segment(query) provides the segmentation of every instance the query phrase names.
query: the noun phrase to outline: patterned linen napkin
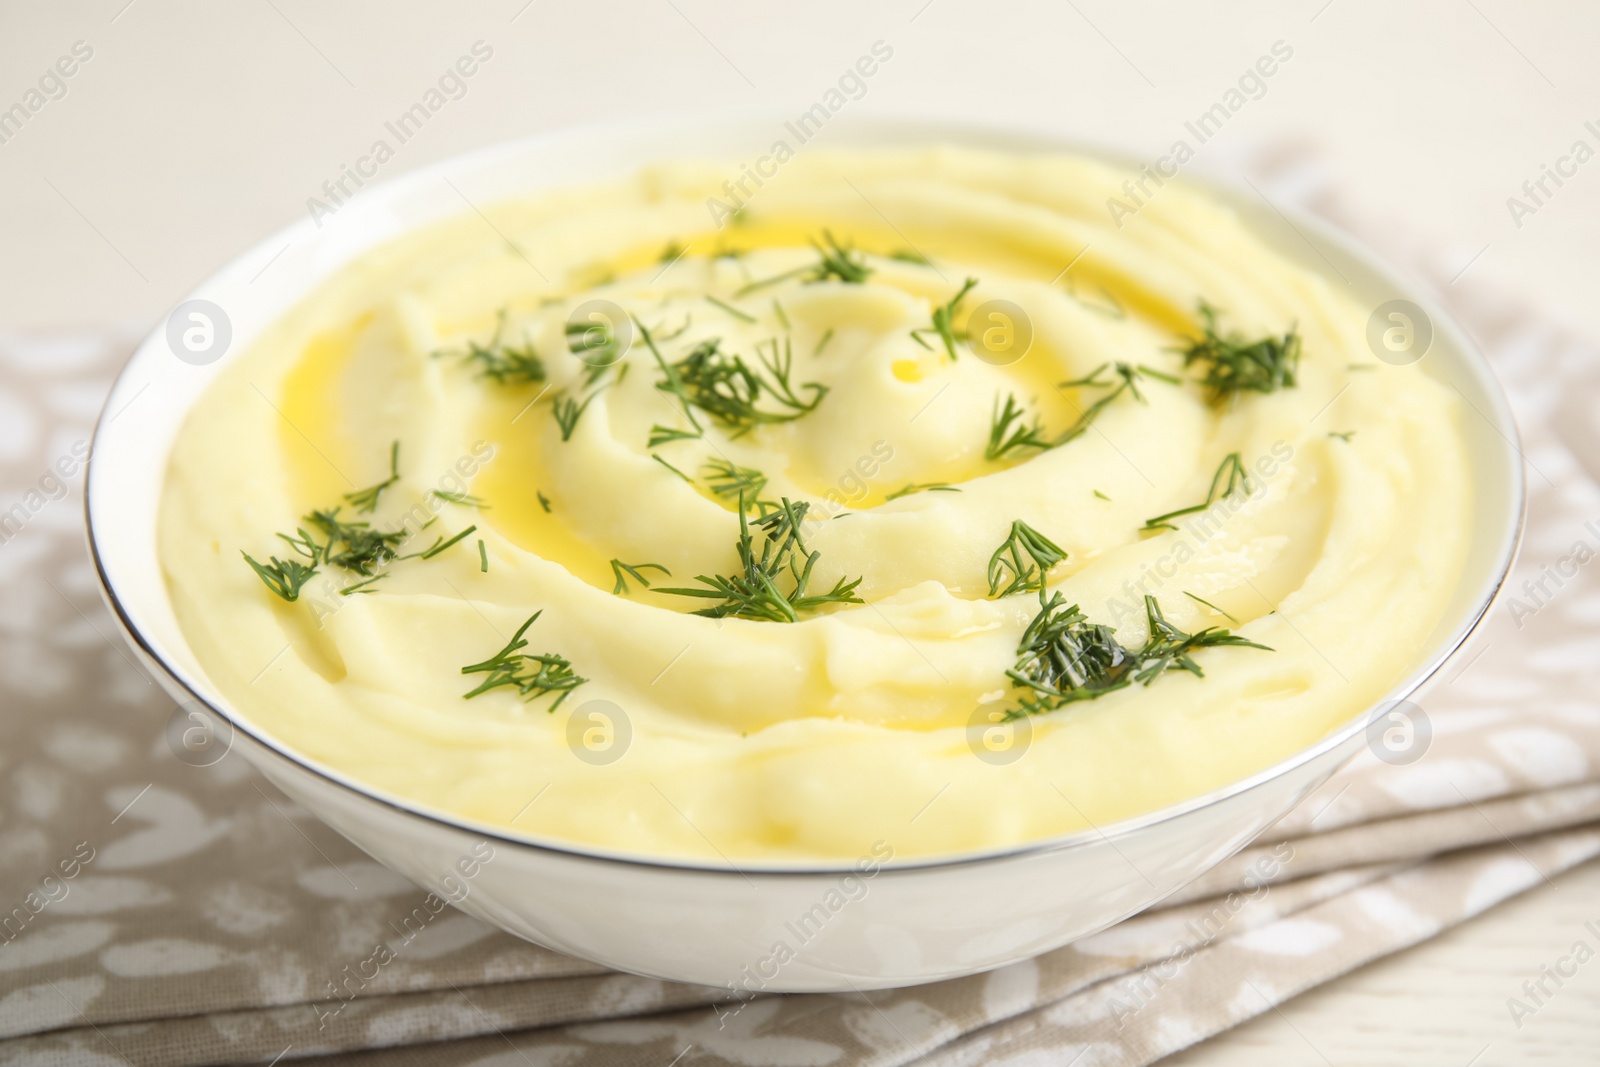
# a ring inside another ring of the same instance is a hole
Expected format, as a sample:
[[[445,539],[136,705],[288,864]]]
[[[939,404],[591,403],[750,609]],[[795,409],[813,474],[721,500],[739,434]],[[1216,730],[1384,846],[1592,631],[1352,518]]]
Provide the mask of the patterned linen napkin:
[[[201,1064],[234,1062],[531,1065],[728,1063],[750,1067],[981,1062],[1146,1065],[1351,969],[1427,938],[1600,853],[1600,582],[1586,565],[1600,549],[1600,358],[1578,338],[1490,288],[1474,288],[1427,245],[1398,246],[1395,227],[1363,225],[1319,184],[1304,152],[1288,151],[1254,162],[1256,182],[1279,202],[1294,198],[1337,219],[1435,283],[1494,361],[1523,422],[1531,492],[1529,533],[1508,599],[1422,703],[1433,735],[1421,759],[1395,767],[1365,752],[1259,842],[1156,909],[1078,943],[994,973],[895,992],[729,999],[724,991],[624,976],[520,942],[452,910],[370,860],[270,787],[235,753],[204,767],[180,761],[166,735],[176,711],[121,645],[97,594],[81,535],[81,456],[109,380],[133,342],[130,334],[0,339],[0,524],[0,770],[0,1064]],[[384,945],[394,958],[353,994],[334,987]],[[431,918],[411,937],[399,922],[421,908]]]

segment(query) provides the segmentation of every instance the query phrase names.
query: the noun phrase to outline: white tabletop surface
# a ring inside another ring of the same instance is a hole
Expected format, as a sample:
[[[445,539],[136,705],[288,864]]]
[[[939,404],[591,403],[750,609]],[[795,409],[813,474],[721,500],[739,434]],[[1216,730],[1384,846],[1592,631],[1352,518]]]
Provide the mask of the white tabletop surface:
[[[1537,297],[1556,315],[1600,338],[1600,157],[1587,161],[1532,213],[1515,220],[1506,202],[1581,139],[1600,150],[1600,7],[1575,1],[1524,5],[1505,0],[1307,0],[1213,4],[947,0],[812,0],[804,5],[722,0],[500,0],[478,3],[144,0],[94,0],[80,4],[0,6],[0,112],[12,105],[78,41],[93,54],[0,150],[0,333],[151,323],[217,265],[307,210],[307,202],[480,39],[494,56],[382,171],[386,177],[476,146],[583,121],[744,105],[799,113],[878,39],[895,51],[852,110],[1013,121],[1158,155],[1258,57],[1282,40],[1294,55],[1206,150],[1220,159],[1262,139],[1292,137],[1315,144],[1339,185],[1380,215],[1439,242],[1461,266]],[[1589,965],[1519,1031],[1505,1008],[1523,980],[1568,949],[1584,920],[1600,919],[1600,867],[1590,865],[1423,946],[1354,973],[1172,1061],[1184,1064],[1571,1063],[1600,1059],[1600,961]]]

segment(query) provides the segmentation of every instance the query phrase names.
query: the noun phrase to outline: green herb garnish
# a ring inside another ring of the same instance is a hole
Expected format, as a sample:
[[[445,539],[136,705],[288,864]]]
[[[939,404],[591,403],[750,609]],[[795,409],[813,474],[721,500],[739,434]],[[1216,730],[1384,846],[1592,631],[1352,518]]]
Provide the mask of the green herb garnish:
[[[721,602],[692,614],[713,618],[737,617],[778,622],[796,622],[801,613],[832,604],[865,603],[853,593],[862,579],[847,581],[841,577],[828,593],[809,595],[805,592],[820,552],[806,550],[801,529],[809,504],[784,499],[775,509],[750,523],[744,497],[739,502],[740,537],[736,545],[742,571],[732,576],[696,576],[696,580],[709,588],[666,588],[654,590],[659,593],[717,600]],[[786,594],[778,586],[786,572],[791,588]],[[761,538],[759,555],[752,524]]]
[[[623,563],[620,559],[612,559],[610,562],[615,580],[613,594],[624,595],[628,593],[627,577],[631,577],[648,589],[651,583],[639,571],[647,569],[654,569],[669,577],[671,573],[665,566],[650,563],[630,564]]]
[[[1327,437],[1340,439],[1347,443],[1349,443],[1357,431],[1330,432]]]
[[[324,562],[370,577],[375,567],[397,558],[397,548],[407,538],[404,530],[384,531],[375,529],[367,522],[346,522],[339,517],[340,507],[329,510],[312,511],[304,518],[329,540],[319,549]]]
[[[1009,535],[991,557],[988,565],[989,597],[1002,598],[1018,593],[1043,589],[1047,571],[1067,558],[1067,553],[1042,534],[1019,519],[1012,523]]]
[[[501,385],[541,382],[546,378],[545,366],[531,343],[527,341],[520,349],[506,344],[503,339],[506,313],[504,309],[497,313],[497,326],[488,346],[470,340],[466,353],[436,352],[434,356],[457,355],[466,362],[476,365],[478,377],[492,380]]]
[[[1036,417],[1030,425],[1021,423],[1026,411],[1016,401],[1014,395],[1007,393],[1003,409],[998,394],[996,395],[988,444],[985,450],[985,456],[990,462],[1008,458],[1010,452],[1032,447],[1041,451],[1052,449],[1058,443],[1046,436],[1042,426]]]
[[[441,490],[431,490],[430,495],[440,500],[459,505],[481,510],[488,509],[489,505],[482,499],[466,492]]]
[[[761,471],[751,468],[741,467],[724,458],[711,458],[703,464],[702,470],[708,486],[716,496],[726,498],[742,498],[747,496],[755,501],[767,484],[768,479]]]
[[[526,702],[550,693],[560,694],[546,711],[553,712],[571,692],[588,680],[573,673],[571,662],[559,655],[549,653],[537,655],[519,654],[528,644],[523,635],[542,613],[542,609],[530,616],[504,648],[485,661],[461,668],[462,675],[487,674],[488,678],[463,697],[469,699],[487,691],[504,686],[514,686]]]
[[[367,488],[344,495],[343,499],[350,503],[358,513],[369,513],[375,510],[382,492],[399,481],[398,462],[399,443],[397,439],[391,445],[391,474],[387,479]]]
[[[1144,596],[1149,634],[1143,647],[1135,651],[1119,643],[1112,628],[1089,622],[1076,605],[1067,606],[1063,594],[1039,591],[1041,610],[1025,631],[1018,647],[1019,660],[1006,672],[1014,687],[1027,691],[1005,718],[1010,719],[1047,712],[1076,701],[1091,700],[1138,682],[1147,686],[1168,670],[1185,670],[1199,677],[1205,676],[1191,654],[1202,648],[1233,646],[1273,651],[1268,647],[1215,626],[1189,635],[1166,620],[1154,596]]]
[[[943,482],[933,483],[909,483],[900,489],[886,495],[885,502],[926,491],[955,492],[962,492],[959,488]]]
[[[1236,617],[1214,604],[1189,592],[1184,591],[1184,595],[1200,604],[1225,617],[1236,624],[1240,621]]]
[[[819,261],[814,265],[802,267],[750,283],[735,292],[736,298],[795,277],[803,277],[805,283],[812,284],[832,279],[851,284],[862,284],[873,271],[851,247],[841,246],[829,231],[824,230],[822,242],[813,240],[812,244],[819,256]]]
[[[1302,350],[1301,338],[1293,327],[1281,337],[1269,336],[1251,342],[1236,332],[1218,333],[1216,310],[1203,300],[1199,302],[1198,312],[1203,324],[1203,334],[1181,350],[1185,366],[1199,363],[1203,371],[1201,383],[1212,391],[1212,402],[1218,403],[1237,393],[1251,391],[1265,394],[1296,385],[1296,373]]]
[[[758,426],[792,421],[814,410],[828,391],[828,387],[814,382],[804,383],[800,388],[812,391],[809,401],[799,398],[791,384],[792,348],[786,337],[780,349],[777,337],[756,347],[759,367],[752,367],[742,356],[722,351],[720,338],[711,338],[695,346],[686,357],[670,365],[663,365],[664,376],[656,388],[678,397],[687,412],[690,407],[706,412],[738,438]],[[757,406],[765,394],[784,410],[773,411]],[[656,438],[663,433],[683,434],[657,427],[652,431],[651,445],[662,443]]]
[[[1181,384],[1181,380],[1173,376],[1142,365],[1133,365],[1120,361],[1113,364],[1103,364],[1084,377],[1060,383],[1060,388],[1081,387],[1111,388],[1084,409],[1071,427],[1058,439],[1057,444],[1063,444],[1085,433],[1102,411],[1126,391],[1141,403],[1148,403],[1138,387],[1139,379],[1148,376],[1174,384]],[[1101,380],[1100,375],[1110,367],[1120,381]]]
[[[742,320],[753,324],[758,320],[753,316],[707,293],[705,298],[709,303]]]
[[[476,530],[476,525],[468,527],[459,533],[446,540],[441,535],[432,546],[422,552],[411,554],[425,560],[433,558],[458,543]]]
[[[545,513],[550,513],[552,509],[550,500],[540,491],[536,491],[536,498]]]
[[[317,571],[316,567],[304,565],[293,559],[283,560],[275,556],[269,556],[270,563],[266,565],[261,564],[247,553],[241,552],[242,556],[270,590],[284,600],[291,602],[295,601],[304,585]]]
[[[978,284],[978,279],[969,277],[963,286],[949,301],[933,310],[931,318],[933,327],[911,330],[911,336],[916,342],[931,351],[931,346],[921,337],[923,333],[934,332],[940,337],[950,360],[954,361],[958,358],[956,347],[958,337],[953,328],[953,320],[961,302],[970,290]]]
[[[1232,452],[1224,458],[1214,475],[1204,502],[1147,519],[1141,528],[1141,532],[1163,529],[1179,529],[1168,520],[1186,515],[1205,511],[1219,499],[1233,496],[1237,492],[1251,492],[1251,484],[1247,468],[1243,465],[1239,452]]]
[[[480,560],[480,572],[487,573],[489,569],[489,562],[485,543],[480,537],[477,542]]]
[[[651,453],[651,457],[657,462],[690,485],[694,485],[694,480],[688,475],[676,467],[656,453]]]

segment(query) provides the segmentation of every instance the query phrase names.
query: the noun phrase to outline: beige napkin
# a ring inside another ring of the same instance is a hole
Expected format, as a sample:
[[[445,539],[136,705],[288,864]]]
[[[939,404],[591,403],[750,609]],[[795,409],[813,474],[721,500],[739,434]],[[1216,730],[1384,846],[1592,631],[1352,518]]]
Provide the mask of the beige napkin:
[[[81,539],[81,472],[66,473],[131,337],[0,338],[0,511],[14,516],[0,542],[0,963],[0,1063],[193,1064],[245,1061],[515,1065],[725,1063],[754,1066],[940,1063],[1147,1064],[1368,961],[1427,938],[1600,852],[1600,707],[1593,678],[1600,652],[1600,582],[1585,567],[1515,622],[1506,603],[1422,703],[1434,732],[1425,756],[1401,768],[1364,754],[1259,842],[1159,908],[1076,944],[994,973],[913,989],[860,995],[770,997],[739,1004],[720,991],[623,976],[522,943],[446,908],[409,941],[398,925],[427,895],[367,859],[260,779],[235,753],[208,767],[179,762],[164,735],[174,709],[122,648],[97,596]],[[1532,494],[1529,532],[1513,590],[1584,544],[1600,552],[1600,464],[1600,386],[1594,352],[1541,317],[1469,282],[1446,285],[1459,264],[1432,263],[1390,247],[1436,283],[1493,357],[1523,420]],[[1350,216],[1319,190],[1300,153],[1257,163],[1256,183],[1277,199],[1287,189],[1350,226]],[[396,956],[348,1002],[330,989],[382,943]],[[1367,238],[1393,241],[1390,226]]]

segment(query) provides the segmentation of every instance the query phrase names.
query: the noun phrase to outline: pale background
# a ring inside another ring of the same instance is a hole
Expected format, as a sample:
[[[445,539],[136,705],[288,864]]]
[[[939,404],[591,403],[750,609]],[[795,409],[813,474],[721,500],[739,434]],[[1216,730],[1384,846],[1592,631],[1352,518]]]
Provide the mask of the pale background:
[[[78,39],[95,54],[0,152],[0,334],[152,324],[192,286],[246,246],[303,215],[312,197],[480,38],[495,56],[381,171],[385,178],[479,145],[589,120],[744,106],[799,113],[879,38],[896,51],[850,111],[1006,120],[1158,155],[1276,39],[1296,53],[1204,152],[1215,165],[1259,142],[1285,137],[1315,143],[1340,187],[1379,216],[1433,239],[1466,270],[1533,295],[1554,315],[1600,338],[1600,159],[1592,160],[1518,229],[1505,201],[1580,138],[1600,147],[1585,121],[1600,123],[1600,6],[1576,2],[1523,5],[1508,0],[1239,2],[1223,4],[936,0],[815,0],[802,4],[708,0],[511,0],[472,4],[110,1],[47,5],[0,0],[0,110],[10,106]],[[1504,1004],[1538,968],[1568,951],[1584,920],[1600,920],[1600,869],[1591,865],[1424,946],[1360,971],[1173,1061],[1198,1064],[1594,1062],[1600,1055],[1600,963],[1591,964],[1518,1031]]]

